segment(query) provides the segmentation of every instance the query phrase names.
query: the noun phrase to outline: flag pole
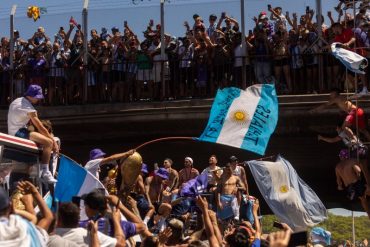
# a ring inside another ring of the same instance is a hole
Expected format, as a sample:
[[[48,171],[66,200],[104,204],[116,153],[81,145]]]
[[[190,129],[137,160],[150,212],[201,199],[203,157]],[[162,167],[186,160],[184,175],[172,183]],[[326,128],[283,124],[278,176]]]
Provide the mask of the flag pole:
[[[355,236],[355,221],[354,216],[354,212],[352,209],[351,213],[352,211],[352,243],[355,244],[355,239],[356,241]]]

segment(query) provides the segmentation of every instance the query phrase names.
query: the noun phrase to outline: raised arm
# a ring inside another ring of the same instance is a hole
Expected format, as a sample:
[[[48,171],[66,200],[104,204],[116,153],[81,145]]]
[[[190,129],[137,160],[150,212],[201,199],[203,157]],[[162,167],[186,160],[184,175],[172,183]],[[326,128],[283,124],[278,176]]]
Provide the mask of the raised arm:
[[[197,206],[201,209],[203,217],[204,224],[207,235],[209,242],[210,247],[219,247],[219,244],[217,238],[215,234],[214,229],[211,222],[208,211],[208,204],[207,200],[199,196],[197,198]]]
[[[37,189],[33,184],[28,181],[22,181],[18,183],[17,189],[23,194],[31,194],[34,198],[36,202],[36,203],[39,207],[42,217],[38,222],[37,225],[47,231],[48,231],[49,227],[52,222],[54,218],[52,213],[48,207],[40,194]]]
[[[320,140],[324,141],[328,143],[334,143],[338,142],[342,140],[340,136],[332,137],[324,137],[320,135],[318,135],[318,139],[320,142]]]
[[[329,12],[328,10],[327,15],[330,21],[330,22],[332,26],[335,22],[332,16],[332,12],[330,10]]]
[[[114,236],[116,239],[117,240],[116,247],[125,247],[126,245],[126,237],[122,229],[121,222],[121,218],[120,211],[118,208],[114,207],[112,211],[112,216],[114,232]]]
[[[122,153],[115,154],[103,159],[101,162],[101,165],[109,163],[113,161],[119,160],[121,159],[125,159],[134,154],[135,152],[135,150],[129,150],[129,151]]]
[[[255,231],[255,239],[259,239],[261,238],[262,230],[258,216],[259,202],[257,199],[256,200],[253,205],[253,216],[255,220],[254,221],[256,233]]]

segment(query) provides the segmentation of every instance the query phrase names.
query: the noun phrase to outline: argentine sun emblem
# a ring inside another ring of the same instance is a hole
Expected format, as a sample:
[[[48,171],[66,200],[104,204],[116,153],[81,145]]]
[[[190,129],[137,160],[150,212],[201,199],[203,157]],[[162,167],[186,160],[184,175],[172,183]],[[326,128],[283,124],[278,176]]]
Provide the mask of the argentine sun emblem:
[[[279,189],[281,193],[287,193],[289,191],[289,187],[286,185],[282,185]]]
[[[231,120],[236,123],[243,124],[244,124],[249,120],[249,116],[247,112],[241,109],[238,109],[231,113]]]

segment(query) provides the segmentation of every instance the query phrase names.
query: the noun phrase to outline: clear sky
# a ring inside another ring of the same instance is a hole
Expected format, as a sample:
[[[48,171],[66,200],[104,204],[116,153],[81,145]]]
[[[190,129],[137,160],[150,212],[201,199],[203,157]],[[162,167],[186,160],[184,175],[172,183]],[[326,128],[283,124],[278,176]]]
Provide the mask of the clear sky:
[[[12,4],[17,4],[18,6],[15,18],[15,28],[21,32],[21,36],[26,38],[31,36],[36,30],[38,26],[43,26],[49,36],[53,36],[61,26],[68,27],[68,23],[70,16],[74,16],[79,23],[81,22],[81,12],[84,0],[1,0],[0,19],[0,36],[9,36],[9,16]],[[111,28],[117,26],[122,30],[124,20],[127,20],[129,24],[132,28],[140,37],[150,19],[158,23],[160,19],[160,11],[159,4],[160,0],[136,0],[137,4],[133,4],[131,0],[90,0],[89,25],[89,29],[94,28],[99,30],[103,27]],[[214,13],[219,16],[223,10],[230,16],[234,17],[240,22],[240,0],[171,0],[165,4],[165,31],[175,36],[183,36],[184,32],[183,21],[188,20],[191,24],[193,14],[196,13],[203,17],[207,24],[209,14]],[[252,18],[263,10],[267,11],[267,4],[274,6],[282,6],[284,14],[287,9],[291,14],[295,12],[303,14],[307,5],[314,9],[316,0],[272,0],[268,1],[264,0],[245,0],[246,26],[246,31],[253,28]],[[27,7],[32,5],[43,7],[47,7],[48,13],[44,15],[36,22],[26,17]],[[323,13],[333,9],[338,0],[322,0],[323,4]]]

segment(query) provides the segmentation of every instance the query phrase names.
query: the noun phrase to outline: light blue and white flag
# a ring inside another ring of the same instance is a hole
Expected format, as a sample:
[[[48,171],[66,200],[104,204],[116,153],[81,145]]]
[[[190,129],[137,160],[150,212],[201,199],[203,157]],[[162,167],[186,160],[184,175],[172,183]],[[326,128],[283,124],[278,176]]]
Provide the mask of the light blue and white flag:
[[[339,43],[333,43],[331,46],[331,50],[333,55],[348,69],[354,73],[365,74],[365,69],[368,65],[368,62],[366,58],[352,51],[343,48],[343,44]]]
[[[320,244],[324,246],[329,246],[331,243],[331,232],[327,231],[324,229],[320,227],[314,227],[311,231],[311,240],[314,245],[316,244]]]
[[[104,189],[103,185],[95,176],[79,165],[79,164],[63,155],[61,155],[59,163],[58,180],[56,184],[55,191],[55,200],[59,202],[71,202],[73,196],[82,196],[82,195],[90,192],[94,189],[100,188]]]
[[[274,132],[278,119],[278,102],[274,84],[260,84],[249,87],[245,90],[233,87],[218,90],[217,94],[213,103],[208,123],[204,131],[198,140],[222,144],[244,149],[254,152],[261,155],[264,155],[270,136]]]
[[[262,195],[272,211],[281,221],[286,223],[295,231],[301,231],[320,223],[327,218],[327,211],[320,199],[316,194],[298,175],[295,170],[289,162],[280,156],[278,156],[276,162],[262,161],[256,161],[256,160],[248,162],[251,172]]]

